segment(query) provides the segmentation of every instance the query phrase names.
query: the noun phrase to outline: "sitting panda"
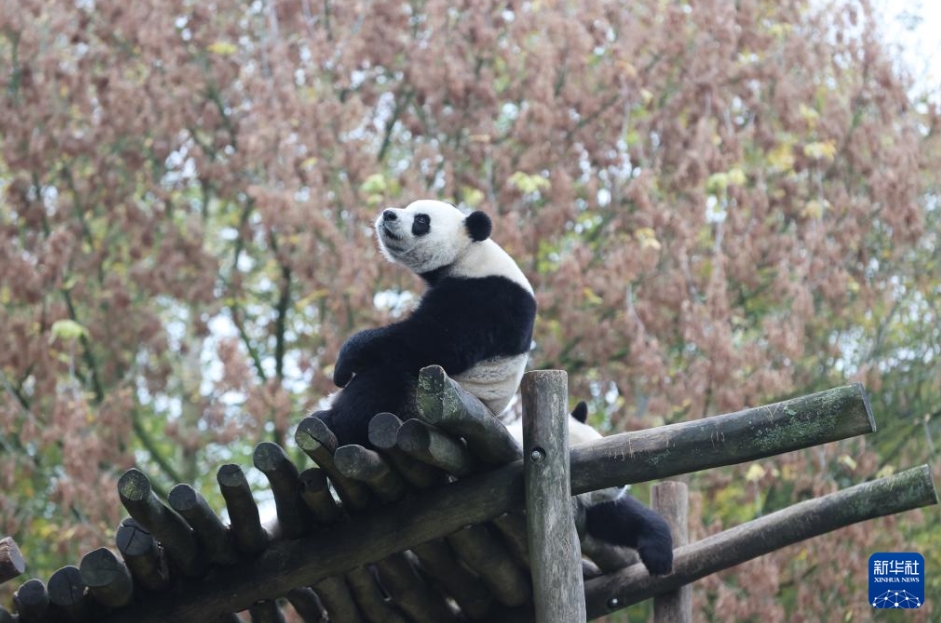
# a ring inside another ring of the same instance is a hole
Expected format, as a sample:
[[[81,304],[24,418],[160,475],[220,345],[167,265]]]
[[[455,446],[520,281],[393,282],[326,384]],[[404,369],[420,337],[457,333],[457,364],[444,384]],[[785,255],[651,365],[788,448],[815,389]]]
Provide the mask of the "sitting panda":
[[[388,260],[402,265],[424,279],[428,287],[417,308],[406,318],[392,324],[355,333],[342,345],[332,379],[341,390],[334,395],[329,409],[315,413],[336,434],[338,443],[368,445],[368,425],[374,414],[391,411],[403,419],[416,416],[414,395],[420,369],[433,363],[442,366],[448,375],[485,404],[495,416],[500,414],[512,400],[524,373],[532,340],[536,304],[532,287],[513,259],[489,237],[493,226],[487,214],[477,211],[467,215],[448,203],[420,199],[401,209],[387,208],[376,218],[375,227],[381,251]],[[587,512],[588,533],[606,542],[636,547],[651,573],[668,573],[672,562],[672,546],[664,520],[629,496],[623,495],[592,505]],[[573,442],[601,437],[581,419],[570,418]]]

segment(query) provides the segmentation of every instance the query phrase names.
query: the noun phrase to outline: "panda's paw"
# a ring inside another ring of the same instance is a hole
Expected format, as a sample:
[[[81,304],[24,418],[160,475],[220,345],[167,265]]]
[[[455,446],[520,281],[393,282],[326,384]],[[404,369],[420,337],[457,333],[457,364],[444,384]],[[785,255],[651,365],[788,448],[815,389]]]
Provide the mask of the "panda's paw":
[[[656,576],[670,574],[673,564],[673,557],[672,540],[668,538],[664,539],[662,535],[639,537],[636,550],[645,566],[650,574]]]

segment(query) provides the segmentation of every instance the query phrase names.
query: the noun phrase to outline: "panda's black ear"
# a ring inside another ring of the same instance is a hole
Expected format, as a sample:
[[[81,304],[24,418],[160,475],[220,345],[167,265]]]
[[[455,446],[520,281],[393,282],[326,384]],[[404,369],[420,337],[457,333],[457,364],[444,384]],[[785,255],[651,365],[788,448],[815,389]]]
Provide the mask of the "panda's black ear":
[[[585,401],[580,401],[576,406],[572,412],[571,415],[573,418],[582,423],[586,423],[588,413],[587,410],[587,405]]]
[[[492,223],[489,217],[483,211],[476,211],[468,215],[464,222],[469,235],[473,241],[478,242],[485,240],[490,236],[492,229]]]

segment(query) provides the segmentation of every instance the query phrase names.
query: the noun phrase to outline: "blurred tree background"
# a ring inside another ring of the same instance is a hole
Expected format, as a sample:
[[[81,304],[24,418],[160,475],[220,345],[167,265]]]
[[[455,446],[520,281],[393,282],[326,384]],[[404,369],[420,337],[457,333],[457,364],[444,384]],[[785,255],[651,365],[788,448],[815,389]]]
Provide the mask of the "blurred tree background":
[[[698,418],[855,381],[867,384],[880,431],[872,436],[690,477],[693,539],[813,496],[928,461],[941,480],[937,448],[941,417],[941,223],[937,93],[917,93],[867,1],[844,0],[398,1],[0,0],[0,532],[15,537],[39,578],[110,541],[121,514],[114,483],[125,468],[140,464],[165,492],[177,481],[195,482],[213,500],[215,470],[223,460],[250,466],[250,451],[262,439],[284,442],[305,410],[332,391],[329,372],[345,336],[404,313],[422,292],[421,282],[383,261],[372,238],[371,221],[381,207],[433,196],[494,215],[496,239],[517,259],[535,286],[540,307],[532,366],[568,369],[572,399],[590,398],[596,425],[615,432]],[[928,561],[930,594],[941,593],[941,521],[935,509],[866,523],[783,550],[696,583],[694,607],[698,620],[845,621],[867,618],[866,560],[876,550],[921,551]],[[643,619],[650,610],[640,605],[608,620]],[[929,602],[911,620],[929,620],[940,605]]]

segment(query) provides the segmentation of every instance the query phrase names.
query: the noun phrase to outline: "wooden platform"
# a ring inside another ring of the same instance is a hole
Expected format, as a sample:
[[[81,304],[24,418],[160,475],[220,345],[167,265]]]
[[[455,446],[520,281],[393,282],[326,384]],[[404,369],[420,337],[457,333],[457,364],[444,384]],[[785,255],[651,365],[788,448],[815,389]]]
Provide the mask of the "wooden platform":
[[[526,453],[482,405],[434,366],[422,371],[418,401],[422,418],[402,423],[392,414],[378,414],[369,426],[373,450],[357,446],[337,447],[335,435],[313,416],[300,423],[294,440],[315,465],[295,465],[281,447],[265,442],[255,449],[254,466],[268,478],[277,508],[278,529],[265,529],[242,466],[223,465],[217,475],[230,520],[226,525],[191,486],[178,484],[165,502],[156,497],[145,474],[133,468],[120,479],[119,494],[130,517],[118,527],[113,548],[91,551],[76,565],[61,569],[45,582],[33,578],[20,586],[15,597],[16,615],[0,609],[0,623],[63,621],[117,623],[240,621],[246,612],[254,622],[283,621],[282,609],[293,608],[308,623],[441,623],[478,620],[494,623],[548,622],[595,618],[773,550],[852,523],[938,502],[926,465],[796,505],[678,549],[672,575],[652,578],[627,550],[596,547],[579,552],[575,540],[577,516],[567,495],[747,461],[870,432],[876,427],[863,388],[853,385],[742,412],[610,437],[569,451],[558,424],[565,419],[564,373],[534,372],[523,382],[527,436]]]

